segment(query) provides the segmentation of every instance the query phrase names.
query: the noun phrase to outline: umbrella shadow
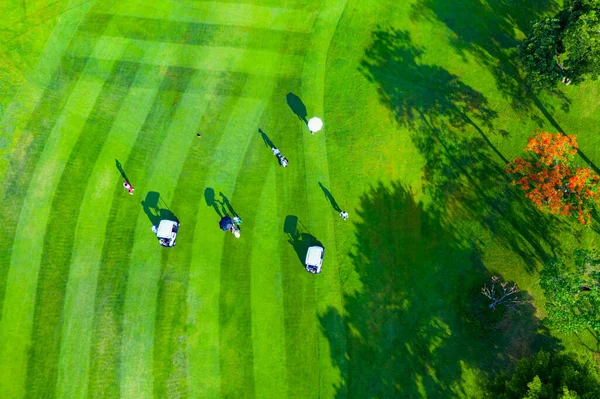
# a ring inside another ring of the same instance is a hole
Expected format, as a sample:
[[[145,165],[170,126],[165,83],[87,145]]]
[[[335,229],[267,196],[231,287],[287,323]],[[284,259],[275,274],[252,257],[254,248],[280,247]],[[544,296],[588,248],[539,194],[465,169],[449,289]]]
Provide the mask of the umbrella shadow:
[[[212,207],[220,218],[224,216],[217,204],[217,200],[215,198],[215,192],[213,188],[209,187],[207,187],[204,192],[204,195],[207,206]]]
[[[295,94],[290,92],[286,96],[287,103],[290,108],[303,122],[307,124],[308,122],[306,118],[307,116],[307,110],[305,105],[299,97]]]

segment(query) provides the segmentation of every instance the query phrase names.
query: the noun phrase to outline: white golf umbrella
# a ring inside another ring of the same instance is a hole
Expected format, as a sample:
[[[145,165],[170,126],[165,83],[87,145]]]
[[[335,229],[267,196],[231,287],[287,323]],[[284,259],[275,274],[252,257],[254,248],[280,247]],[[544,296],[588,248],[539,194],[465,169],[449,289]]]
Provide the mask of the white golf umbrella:
[[[312,117],[308,122],[308,127],[311,132],[316,132],[320,131],[323,126],[323,123],[321,119],[317,117]]]

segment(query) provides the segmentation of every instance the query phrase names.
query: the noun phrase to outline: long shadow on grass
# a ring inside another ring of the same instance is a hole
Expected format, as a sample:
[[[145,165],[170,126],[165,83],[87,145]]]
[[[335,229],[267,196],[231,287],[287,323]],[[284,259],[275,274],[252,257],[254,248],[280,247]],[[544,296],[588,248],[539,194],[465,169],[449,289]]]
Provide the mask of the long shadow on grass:
[[[321,326],[330,343],[333,364],[339,368],[342,381],[337,387],[338,397],[382,398],[461,397],[466,395],[461,386],[466,368],[471,369],[478,378],[505,368],[519,358],[539,348],[552,349],[559,346],[534,316],[535,310],[531,305],[524,308],[521,315],[508,312],[496,318],[487,315],[480,317],[484,297],[478,292],[489,275],[481,260],[476,244],[448,226],[434,213],[426,211],[403,186],[394,183],[391,188],[379,185],[361,197],[361,210],[356,214],[361,221],[356,226],[356,246],[351,254],[353,270],[345,270],[345,307],[343,315],[332,308],[321,317]],[[327,326],[341,320],[345,326],[345,336],[330,332]],[[344,338],[348,352],[342,354]],[[484,302],[482,311],[490,311]]]
[[[552,218],[539,212],[525,200],[524,193],[512,186],[504,170],[507,159],[487,137],[497,116],[484,96],[441,67],[421,63],[422,49],[412,44],[409,33],[392,29],[374,31],[372,46],[367,50],[360,69],[370,80],[378,84],[381,101],[390,108],[399,124],[411,131],[411,139],[425,159],[424,174],[424,189],[433,199],[429,210],[437,213],[441,224],[461,229],[465,236],[491,235],[495,241],[519,254],[531,273],[540,261],[552,256],[557,243],[555,236],[558,229]]]
[[[545,104],[526,82],[517,59],[516,48],[519,42],[515,37],[518,30],[528,35],[533,23],[558,7],[558,2],[543,0],[496,0],[488,1],[458,0],[450,2],[443,0],[421,0],[412,6],[411,16],[414,21],[426,20],[444,23],[450,31],[454,32],[449,42],[464,59],[474,57],[489,70],[495,81],[498,88],[511,103],[514,110],[527,114],[535,121],[540,119],[533,111],[537,109],[552,123],[551,114],[554,110],[550,104]],[[548,93],[560,100],[562,109],[567,112],[571,102],[560,90],[549,90]]]

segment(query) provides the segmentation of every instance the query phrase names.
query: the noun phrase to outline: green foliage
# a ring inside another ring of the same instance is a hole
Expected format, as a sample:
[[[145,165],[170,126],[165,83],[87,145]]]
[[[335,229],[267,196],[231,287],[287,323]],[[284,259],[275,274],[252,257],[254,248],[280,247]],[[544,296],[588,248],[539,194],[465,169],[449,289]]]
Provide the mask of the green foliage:
[[[542,88],[553,88],[560,79],[566,82],[579,83],[586,78],[597,79],[600,74],[600,39],[598,32],[600,25],[600,0],[567,0],[563,9],[555,15],[544,19],[534,24],[532,30],[519,47],[519,58],[527,72],[533,85]]]
[[[542,351],[532,357],[523,359],[518,362],[513,372],[509,374],[504,372],[496,376],[488,387],[487,397],[497,399],[573,399],[577,398],[590,399],[600,397],[600,377],[594,364],[588,359],[579,359],[572,353],[549,353]]]
[[[574,264],[570,267],[561,259],[555,259],[548,261],[540,275],[540,285],[544,289],[546,298],[546,308],[548,315],[547,322],[549,326],[565,333],[577,333],[589,328],[595,331],[600,330],[600,316],[598,311],[600,304],[600,288],[597,283],[600,275],[600,253],[596,251],[587,251],[579,250],[574,253]]]
[[[536,375],[533,380],[529,383],[527,384],[528,390],[526,395],[523,399],[536,399],[540,398],[543,392],[543,385],[539,377]]]

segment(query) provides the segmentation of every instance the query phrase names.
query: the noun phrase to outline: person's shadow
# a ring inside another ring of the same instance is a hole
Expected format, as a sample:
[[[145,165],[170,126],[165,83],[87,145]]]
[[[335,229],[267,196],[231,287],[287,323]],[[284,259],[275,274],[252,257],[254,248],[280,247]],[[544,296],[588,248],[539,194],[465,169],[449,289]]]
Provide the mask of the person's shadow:
[[[321,182],[318,183],[324,194],[326,198],[330,203],[335,211],[338,212],[342,212],[342,210],[337,203],[335,199],[331,193],[327,188],[323,186]]]
[[[236,217],[240,217],[237,213],[233,208],[228,198],[221,192],[219,194],[222,198],[222,204],[224,212],[227,213],[231,214],[231,216]]]
[[[171,220],[179,222],[178,218],[171,212],[163,201],[164,207],[161,207],[159,203],[161,201],[160,194],[157,192],[151,191],[147,193],[145,200],[141,201],[141,204],[145,212],[153,226],[158,226],[161,220]]]
[[[287,103],[290,108],[303,122],[307,124],[308,122],[306,118],[307,116],[307,111],[306,107],[300,98],[295,94],[290,92],[286,96]]]
[[[215,198],[215,192],[213,188],[209,187],[207,187],[204,192],[204,195],[207,206],[212,207],[213,207],[215,211],[221,219],[224,215],[219,208],[217,204],[217,202]]]
[[[267,147],[272,148],[276,147],[274,144],[266,134],[260,127],[258,130],[258,131],[261,135],[262,138],[264,142]]]
[[[305,261],[306,263],[306,256],[309,247],[316,245],[323,246],[313,235],[307,232],[302,232],[298,231],[298,217],[293,215],[289,215],[285,217],[284,226],[284,233],[286,233],[288,237],[288,241],[294,249],[301,263],[303,268],[306,268]]]
[[[123,168],[121,163],[120,163],[118,159],[115,159],[116,163],[116,166],[122,177],[126,182],[130,182]]]

